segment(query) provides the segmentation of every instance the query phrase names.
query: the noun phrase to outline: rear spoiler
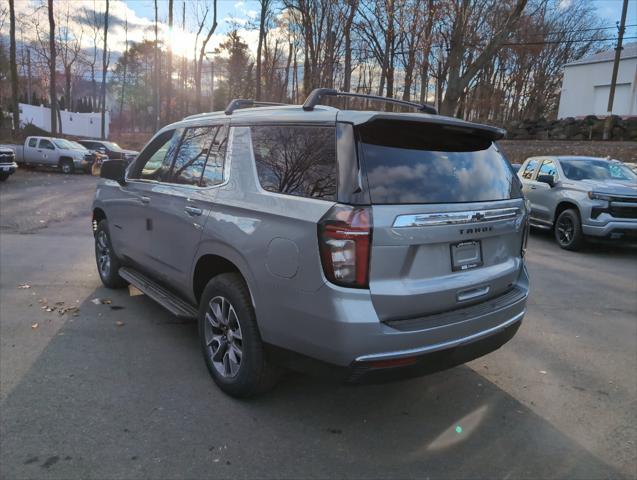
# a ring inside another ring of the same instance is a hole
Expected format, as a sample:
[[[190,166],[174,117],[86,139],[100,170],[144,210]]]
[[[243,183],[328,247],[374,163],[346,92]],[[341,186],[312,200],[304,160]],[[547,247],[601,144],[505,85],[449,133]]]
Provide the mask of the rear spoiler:
[[[460,131],[464,132],[494,141],[501,139],[506,135],[506,130],[498,127],[465,121],[451,117],[432,115],[393,113],[375,113],[370,115],[370,112],[344,111],[338,112],[338,121],[348,122],[360,125],[371,123],[377,121],[399,121],[413,123],[420,123],[440,126],[446,129]]]

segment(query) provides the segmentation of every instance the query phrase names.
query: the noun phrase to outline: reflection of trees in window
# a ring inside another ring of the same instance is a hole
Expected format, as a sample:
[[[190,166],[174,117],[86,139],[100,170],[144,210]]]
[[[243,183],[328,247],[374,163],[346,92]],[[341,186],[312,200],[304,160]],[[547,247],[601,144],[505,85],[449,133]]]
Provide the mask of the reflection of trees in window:
[[[333,127],[316,127],[265,126],[261,127],[252,127],[252,139],[259,180],[265,190],[299,196],[328,199],[334,199],[336,192],[336,173],[335,132]]]
[[[207,157],[217,129],[217,127],[210,126],[204,127],[190,128],[186,130],[180,147],[175,159],[174,168],[173,179],[176,183],[197,184],[203,171]]]

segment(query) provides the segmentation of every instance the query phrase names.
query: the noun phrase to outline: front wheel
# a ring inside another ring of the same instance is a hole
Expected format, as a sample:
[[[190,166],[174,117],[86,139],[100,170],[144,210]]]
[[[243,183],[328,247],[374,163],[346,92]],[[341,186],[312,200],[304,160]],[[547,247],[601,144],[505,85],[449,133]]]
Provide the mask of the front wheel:
[[[61,171],[65,174],[70,174],[74,173],[74,165],[72,161],[67,159],[64,159],[60,161],[60,167]]]
[[[254,311],[247,286],[241,276],[235,273],[227,273],[216,276],[210,280],[202,295],[199,311],[199,334],[203,355],[208,369],[218,387],[226,393],[234,397],[245,398],[268,390],[276,383],[280,372],[267,358],[257,325]]]
[[[109,288],[120,288],[126,286],[127,282],[119,276],[118,271],[121,265],[119,261],[114,253],[110,239],[107,220],[104,219],[99,222],[95,235],[95,252],[97,267],[102,283]]]
[[[580,218],[577,212],[572,209],[567,209],[560,213],[555,224],[555,238],[561,248],[568,250],[575,251],[580,249],[584,243],[584,239],[582,231]]]

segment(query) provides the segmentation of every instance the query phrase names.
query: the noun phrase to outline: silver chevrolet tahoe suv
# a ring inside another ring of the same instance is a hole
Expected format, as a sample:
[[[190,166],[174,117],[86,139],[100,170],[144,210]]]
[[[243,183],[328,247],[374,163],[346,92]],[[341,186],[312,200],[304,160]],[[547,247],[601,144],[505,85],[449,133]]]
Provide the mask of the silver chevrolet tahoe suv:
[[[531,206],[530,223],[535,227],[553,229],[556,240],[561,248],[577,251],[588,237],[614,239],[637,239],[637,175],[620,162],[601,158],[569,156],[546,156],[544,157],[532,157],[526,160],[518,172],[523,185],[523,191]]]
[[[420,375],[464,363],[499,348],[515,334],[525,313],[529,281],[523,259],[527,234],[527,213],[519,181],[494,142],[504,134],[496,128],[431,114],[421,104],[419,113],[344,110],[318,104],[325,97],[356,96],[322,88],[310,95],[303,106],[266,106],[250,100],[234,100],[224,112],[196,115],[161,129],[129,167],[121,159],[104,162],[93,208],[96,259],[100,277],[107,288],[133,284],[177,316],[198,319],[201,348],[211,376],[221,389],[232,396],[249,396],[272,386],[282,367],[329,375],[354,383]]]

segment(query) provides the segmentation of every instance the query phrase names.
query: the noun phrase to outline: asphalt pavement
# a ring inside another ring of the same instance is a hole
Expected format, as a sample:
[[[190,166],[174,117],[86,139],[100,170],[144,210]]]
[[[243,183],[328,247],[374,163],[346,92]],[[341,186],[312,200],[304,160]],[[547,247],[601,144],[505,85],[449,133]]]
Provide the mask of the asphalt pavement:
[[[287,375],[273,392],[259,398],[241,401],[223,395],[210,379],[199,351],[195,323],[181,322],[146,297],[102,288],[95,268],[90,223],[90,202],[96,181],[95,177],[20,170],[0,187],[0,478],[58,478],[62,479],[161,478],[633,478],[637,477],[637,249],[595,244],[578,253],[561,251],[547,234],[535,232],[531,236],[527,258],[532,284],[527,317],[515,338],[499,350],[470,364],[418,379],[378,385],[345,386],[294,374]]]

